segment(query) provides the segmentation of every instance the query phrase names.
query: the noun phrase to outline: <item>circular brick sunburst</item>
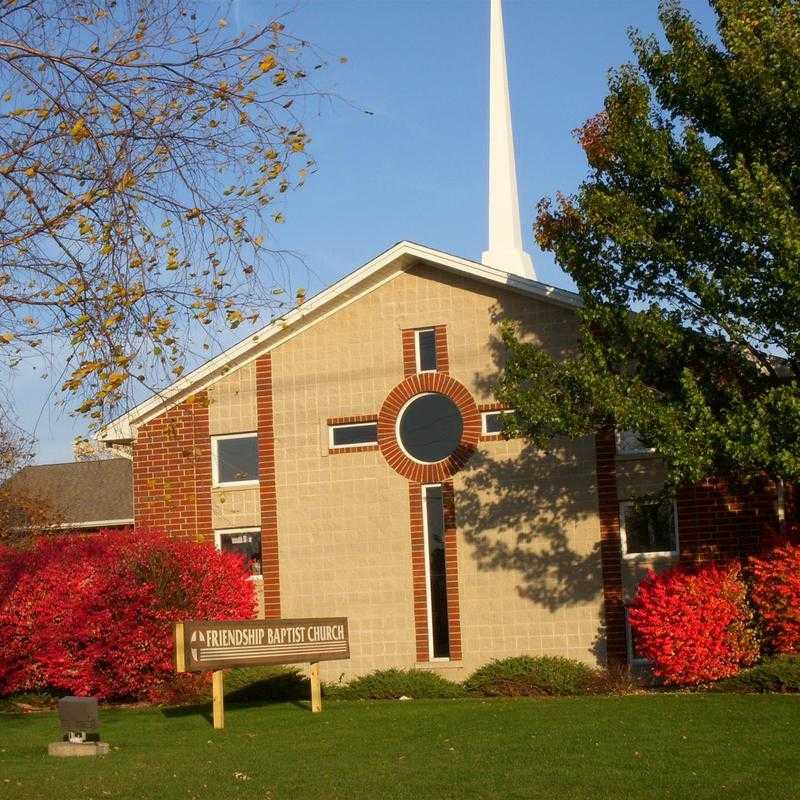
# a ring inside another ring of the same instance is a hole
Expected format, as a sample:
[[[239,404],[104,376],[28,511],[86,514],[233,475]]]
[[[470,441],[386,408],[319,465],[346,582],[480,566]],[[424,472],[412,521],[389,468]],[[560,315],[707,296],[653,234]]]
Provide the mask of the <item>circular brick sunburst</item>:
[[[444,480],[456,473],[465,465],[475,450],[480,436],[480,414],[472,396],[464,385],[444,373],[423,373],[410,376],[392,389],[381,407],[378,418],[378,442],[379,448],[387,462],[396,472],[408,479],[420,483],[432,483]],[[433,463],[422,463],[411,458],[405,453],[397,438],[397,418],[408,402],[417,395],[433,392],[447,396],[458,408],[463,420],[463,430],[460,442],[452,454],[443,460]]]

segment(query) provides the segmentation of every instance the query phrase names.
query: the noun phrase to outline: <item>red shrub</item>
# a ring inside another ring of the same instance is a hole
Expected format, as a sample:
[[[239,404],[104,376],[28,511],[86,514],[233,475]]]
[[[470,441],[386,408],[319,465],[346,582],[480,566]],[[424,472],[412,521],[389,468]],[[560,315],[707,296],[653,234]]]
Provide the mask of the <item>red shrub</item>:
[[[752,616],[746,601],[746,590],[738,563],[722,566],[708,564],[692,569],[677,567],[661,574],[651,571],[641,583],[629,611],[629,620],[636,637],[637,647],[641,655],[653,663],[655,673],[667,683],[677,685],[692,685],[733,675],[743,666],[755,662],[759,649],[751,625]]]
[[[800,544],[787,544],[776,548],[764,557],[751,557],[749,562],[752,577],[751,594],[752,600],[761,622],[762,631],[767,648],[774,653],[800,653]]]
[[[255,604],[254,591],[241,557],[217,551],[212,545],[167,538],[155,532],[138,530],[124,533],[104,532],[89,536],[63,536],[41,539],[29,551],[0,550],[0,694],[43,689],[95,696],[101,699],[158,699],[177,682],[173,666],[172,624],[175,620],[213,618],[228,619],[253,617]]]

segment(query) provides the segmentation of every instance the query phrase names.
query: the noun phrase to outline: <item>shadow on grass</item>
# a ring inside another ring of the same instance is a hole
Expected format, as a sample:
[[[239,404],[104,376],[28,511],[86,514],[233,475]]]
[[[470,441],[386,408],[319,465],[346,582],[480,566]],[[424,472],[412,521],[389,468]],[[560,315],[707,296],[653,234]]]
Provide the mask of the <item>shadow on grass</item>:
[[[231,671],[225,675],[225,687],[224,700],[226,708],[232,707],[249,708],[271,704],[288,702],[306,709],[310,698],[310,683],[307,677],[297,671],[280,668],[248,668]],[[162,708],[162,715],[172,718],[202,715],[209,723],[213,725],[212,707],[209,701]]]

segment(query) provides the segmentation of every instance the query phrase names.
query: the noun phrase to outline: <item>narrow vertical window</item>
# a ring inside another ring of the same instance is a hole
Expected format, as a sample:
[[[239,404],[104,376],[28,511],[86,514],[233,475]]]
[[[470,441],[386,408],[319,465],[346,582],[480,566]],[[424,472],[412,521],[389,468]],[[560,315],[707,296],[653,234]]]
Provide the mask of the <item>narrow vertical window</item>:
[[[628,654],[628,663],[631,665],[641,665],[649,663],[647,659],[642,656],[638,648],[636,638],[636,634],[628,619],[628,610],[626,607],[625,612],[625,618]]]
[[[423,487],[426,564],[428,603],[429,651],[433,658],[450,658],[449,637],[445,553],[445,534],[443,493],[441,484]]]
[[[417,366],[418,372],[422,372],[437,371],[436,337],[435,331],[433,328],[416,331]]]

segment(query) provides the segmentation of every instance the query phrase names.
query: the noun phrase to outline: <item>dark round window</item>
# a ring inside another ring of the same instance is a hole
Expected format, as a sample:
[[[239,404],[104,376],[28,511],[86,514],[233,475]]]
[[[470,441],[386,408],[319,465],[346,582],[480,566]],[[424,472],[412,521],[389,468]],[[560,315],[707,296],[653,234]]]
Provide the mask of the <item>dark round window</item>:
[[[410,401],[400,416],[398,428],[400,443],[408,455],[420,462],[433,463],[445,459],[455,451],[460,443],[463,431],[463,420],[459,409],[449,397],[438,393],[430,393],[417,396]]]

